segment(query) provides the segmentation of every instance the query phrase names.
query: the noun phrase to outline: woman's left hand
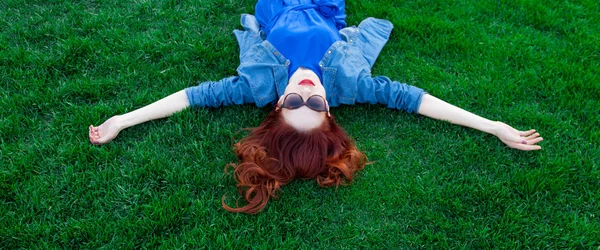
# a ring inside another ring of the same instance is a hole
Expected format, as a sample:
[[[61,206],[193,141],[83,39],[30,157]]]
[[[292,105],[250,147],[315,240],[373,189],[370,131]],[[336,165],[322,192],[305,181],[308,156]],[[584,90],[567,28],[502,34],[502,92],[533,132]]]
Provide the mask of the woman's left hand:
[[[539,133],[536,133],[536,130],[532,129],[527,131],[519,131],[508,125],[504,123],[500,122],[495,122],[496,127],[493,134],[499,138],[503,143],[512,148],[526,151],[535,150],[540,150],[542,146],[536,145],[536,144],[543,140]]]

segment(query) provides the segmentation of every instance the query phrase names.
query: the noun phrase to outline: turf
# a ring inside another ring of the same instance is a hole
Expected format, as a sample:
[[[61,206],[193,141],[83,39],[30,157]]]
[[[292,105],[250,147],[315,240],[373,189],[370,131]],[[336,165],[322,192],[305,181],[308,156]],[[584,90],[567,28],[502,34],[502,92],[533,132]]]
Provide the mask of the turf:
[[[369,1],[347,0],[348,25],[356,25],[369,16],[390,20],[396,27],[372,72],[417,86],[442,99],[493,120],[501,120],[520,129],[536,128],[544,138],[542,151],[525,152],[509,149],[491,135],[375,105],[344,106],[331,111],[372,162],[350,186],[322,189],[313,181],[296,181],[283,188],[279,200],[271,201],[259,215],[233,214],[220,207],[222,195],[232,205],[238,198],[233,177],[222,172],[225,164],[237,161],[230,147],[238,129],[257,126],[269,110],[248,106],[187,110],[166,119],[150,122],[123,131],[113,143],[95,147],[87,141],[88,124],[99,124],[111,116],[130,111],[189,86],[236,74],[239,51],[231,30],[240,28],[239,14],[253,12],[254,1],[158,0],[115,1],[3,0],[0,7],[0,248],[231,248],[235,249],[310,248],[335,249],[375,248],[570,248],[597,249],[600,245],[600,131],[600,5],[595,1],[545,1],[539,0],[483,1]]]

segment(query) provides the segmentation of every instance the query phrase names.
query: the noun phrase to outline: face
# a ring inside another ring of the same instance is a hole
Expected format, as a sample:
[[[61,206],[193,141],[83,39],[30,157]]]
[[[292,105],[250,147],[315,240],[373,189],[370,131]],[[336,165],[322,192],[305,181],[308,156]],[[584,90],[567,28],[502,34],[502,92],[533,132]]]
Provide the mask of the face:
[[[286,96],[291,93],[299,94],[305,102],[313,95],[321,96],[326,100],[326,95],[325,90],[318,77],[314,72],[308,69],[300,67],[291,77],[287,86],[284,94],[279,100],[277,106],[281,107]],[[291,126],[300,131],[309,131],[320,126],[328,115],[328,112],[318,112],[306,106],[302,106],[302,107],[295,109],[282,108],[281,111],[285,121]],[[327,110],[329,110],[328,103],[327,105]]]

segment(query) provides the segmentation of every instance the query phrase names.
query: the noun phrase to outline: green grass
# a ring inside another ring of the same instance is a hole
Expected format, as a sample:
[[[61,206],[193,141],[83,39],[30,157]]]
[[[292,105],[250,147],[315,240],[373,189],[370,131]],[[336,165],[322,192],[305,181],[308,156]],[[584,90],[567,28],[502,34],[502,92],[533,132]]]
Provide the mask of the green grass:
[[[187,110],[172,117],[127,129],[112,143],[98,147],[88,143],[88,124],[99,124],[110,116],[130,111],[203,80],[216,80],[235,74],[239,54],[232,30],[239,29],[239,14],[253,13],[254,1],[165,0],[111,1],[3,0],[0,7],[0,248],[194,248],[204,246],[215,248],[339,248],[343,249],[366,248],[578,248],[597,249],[600,245],[600,119],[600,5],[595,1],[553,1],[531,0],[507,1],[347,1],[348,25],[355,25],[368,16],[391,20],[396,28],[372,72],[424,88],[431,94],[490,119],[501,120],[520,129],[537,128],[544,138],[542,152],[521,152],[507,148],[493,136],[442,122],[370,105],[345,106],[331,111],[373,163],[361,172],[352,186],[322,189],[313,181],[296,181],[284,187],[279,200],[270,201],[266,209],[258,215],[233,214],[221,208],[220,199],[225,194],[230,205],[238,198],[233,178],[222,171],[226,164],[237,160],[231,150],[231,139],[240,128],[257,126],[269,110],[250,106]]]

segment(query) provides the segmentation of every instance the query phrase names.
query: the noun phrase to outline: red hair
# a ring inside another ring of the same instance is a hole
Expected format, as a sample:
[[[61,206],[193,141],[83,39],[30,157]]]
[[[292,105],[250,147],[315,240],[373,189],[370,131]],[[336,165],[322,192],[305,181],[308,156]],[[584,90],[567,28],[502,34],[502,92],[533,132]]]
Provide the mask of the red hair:
[[[235,144],[234,149],[240,161],[239,164],[229,164],[225,167],[225,171],[233,167],[238,190],[247,202],[246,206],[234,208],[227,206],[222,197],[222,205],[227,211],[254,214],[259,212],[264,208],[271,197],[277,198],[277,191],[295,178],[308,179],[315,179],[320,186],[325,187],[349,184],[352,180],[355,172],[363,168],[367,162],[366,156],[356,148],[355,144],[335,122],[332,116],[327,118],[320,127],[307,132],[298,131],[286,123],[279,111],[271,111],[258,128],[250,129],[250,134]]]

